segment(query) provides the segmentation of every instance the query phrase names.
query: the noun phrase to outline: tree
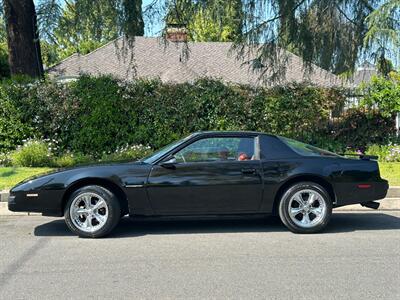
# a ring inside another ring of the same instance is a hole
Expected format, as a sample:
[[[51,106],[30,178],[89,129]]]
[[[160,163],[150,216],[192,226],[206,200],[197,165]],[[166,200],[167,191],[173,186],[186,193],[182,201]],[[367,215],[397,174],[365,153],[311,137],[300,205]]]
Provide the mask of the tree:
[[[57,21],[58,25],[52,33],[52,42],[48,48],[49,59],[54,54],[53,49],[55,48],[57,57],[52,57],[58,60],[62,59],[72,54],[77,52],[82,54],[86,54],[101,46],[107,42],[117,38],[119,33],[116,20],[117,16],[117,12],[114,6],[110,5],[110,2],[106,0],[99,0],[92,4],[90,15],[83,17],[80,14],[81,6],[85,3],[77,1],[66,1],[65,6],[60,15]],[[52,44],[56,47],[51,48]]]
[[[69,56],[74,53],[86,54],[114,39],[121,35],[126,35],[139,36],[144,34],[144,25],[141,10],[141,0],[132,1],[124,0],[100,0],[96,1],[78,0],[66,0],[64,6],[60,8],[56,5],[52,5],[53,1],[41,4],[40,15],[43,16],[41,24],[47,24],[41,27],[41,32],[42,40],[45,40],[44,55],[44,59],[49,66]]]
[[[398,59],[398,53],[400,46],[400,0],[389,0],[384,2],[367,17],[368,30],[364,38],[364,42],[365,46],[375,49],[372,55],[378,67],[379,72],[386,77],[393,68],[390,57]],[[394,51],[390,50],[394,48]]]
[[[364,96],[361,103],[372,109],[377,107],[383,116],[391,117],[394,113],[398,113],[400,110],[400,75],[394,72],[388,73],[388,77],[378,76],[373,77],[370,82],[361,86],[360,91]]]
[[[315,2],[315,6],[309,10],[303,11],[297,16],[291,16],[295,19],[285,20],[281,27],[281,35],[277,40],[278,45],[300,56],[307,62],[313,63],[324,69],[329,70],[335,74],[341,74],[348,71],[352,71],[362,50],[363,42],[363,32],[365,32],[364,18],[368,15],[368,9],[362,9],[358,12],[359,17],[351,19],[346,14],[346,17],[338,4],[333,1],[327,4],[323,2]],[[281,14],[286,16],[287,7],[285,7],[289,1],[282,1],[281,8]],[[319,12],[324,10],[324,15]],[[293,9],[292,5],[289,9]]]
[[[287,49],[291,50],[303,58],[305,71],[311,71],[313,63],[325,69],[337,74],[347,71],[353,71],[360,55],[364,51],[363,44],[363,38],[367,28],[365,18],[373,11],[373,7],[377,1],[372,0],[358,1],[337,0],[333,1],[315,0],[310,1],[298,0],[285,0],[265,1],[249,0],[249,3],[245,9],[249,11],[245,20],[245,34],[237,43],[237,47],[243,51],[242,43],[247,40],[251,45],[256,45],[261,38],[265,43],[259,47],[256,53],[256,57],[252,62],[253,68],[264,67],[264,74],[269,75],[272,80],[280,79],[289,56],[281,49]],[[260,2],[268,8],[270,12],[266,18],[263,14]]]
[[[0,79],[9,77],[10,75],[8,60],[8,56],[7,47],[6,43],[4,43],[0,42]]]
[[[184,19],[185,25],[189,30],[190,35],[189,39],[198,42],[226,42],[235,40],[241,33],[242,25],[242,0],[213,0],[206,3],[199,2],[195,3],[189,2],[185,0],[180,0],[171,3],[168,10],[166,19],[168,24],[180,22]],[[184,15],[188,15],[185,21]],[[191,5],[191,8],[187,8]]]
[[[5,77],[9,77],[10,75],[9,67],[8,62],[8,55],[7,42],[6,29],[4,21],[4,20],[0,15],[0,79],[1,79]]]
[[[388,59],[383,56],[382,56],[377,60],[376,64],[376,68],[379,74],[384,77],[389,79],[391,72],[395,72],[394,67],[392,61]]]
[[[6,22],[7,39],[9,58],[9,63],[11,75],[19,75],[21,74],[33,77],[41,77],[43,74],[43,69],[40,45],[37,27],[37,20],[35,8],[33,0],[4,0],[4,14]]]
[[[360,55],[375,53],[376,57],[386,57],[391,47],[396,54],[399,47],[399,0],[331,0],[215,0],[153,0],[144,10],[145,20],[154,23],[164,21],[167,25],[172,16],[174,23],[187,25],[191,40],[217,40],[232,41],[238,57],[246,57],[250,66],[254,69],[262,69],[263,78],[270,80],[279,79],[285,72],[286,63],[291,55],[282,49],[289,49],[302,57],[306,72],[315,64],[335,73],[354,70]],[[68,44],[70,38],[77,49],[96,47],[99,43],[97,37],[104,34],[103,29],[109,30],[104,24],[110,12],[116,26],[118,36],[124,35],[128,40],[127,46],[132,47],[135,36],[143,34],[144,28],[141,8],[142,0],[67,0],[67,4],[75,4],[76,10],[71,19],[72,34],[66,34],[63,43]],[[58,0],[42,0],[39,13],[40,37],[53,44],[52,37],[57,30],[55,25],[47,25],[46,19],[53,20],[52,16],[57,16],[60,7],[55,4]],[[33,0],[3,0],[7,3],[30,3],[31,21],[34,16]],[[35,48],[24,49],[32,58],[40,49],[38,39],[34,38]],[[91,37],[89,45],[79,44],[87,39],[89,31]],[[33,24],[25,24],[24,32],[37,32],[28,28]],[[16,41],[10,41],[14,48]],[[8,28],[16,27],[12,23]],[[24,10],[18,10],[19,15]],[[57,12],[51,14],[52,9]]]
[[[41,54],[40,39],[43,39],[45,47],[45,63],[53,63],[62,57],[71,53],[72,49],[85,52],[93,49],[119,35],[125,35],[129,41],[127,45],[131,46],[135,36],[144,34],[144,26],[141,8],[143,0],[86,0],[64,1],[68,11],[64,14],[59,0],[43,0],[38,3],[38,15],[33,0],[3,0],[3,7],[7,29],[10,69],[12,74],[22,74],[37,78],[43,74],[43,66]],[[58,57],[54,47],[55,46],[65,52]]]
[[[80,0],[70,1],[68,0],[64,9],[58,21],[58,28],[54,30],[54,36],[61,44],[63,48],[76,46],[83,42],[105,43],[121,35],[125,35],[131,37],[144,35],[144,24],[142,16],[142,0],[99,0],[95,1],[87,0]]]
[[[353,71],[360,56],[375,51],[374,46],[364,42],[369,27],[367,23],[368,18],[381,4],[382,0],[365,0],[361,1],[347,0],[245,0],[242,6],[241,32],[234,38],[234,46],[239,57],[250,57],[248,63],[255,69],[261,69],[265,79],[279,79],[285,72],[285,65],[290,55],[282,49],[289,49],[302,57],[304,62],[305,70],[311,70],[313,64],[317,64],[325,69],[338,74],[347,71]],[[212,5],[213,0],[181,0],[180,10],[186,13],[177,15],[176,23],[189,24],[196,18],[203,8]],[[390,0],[394,7],[398,7],[397,0]],[[188,25],[189,35],[196,35],[191,30]],[[176,1],[167,1],[167,3],[178,3]],[[216,14],[221,14],[215,9]],[[219,19],[214,16],[213,20]]]

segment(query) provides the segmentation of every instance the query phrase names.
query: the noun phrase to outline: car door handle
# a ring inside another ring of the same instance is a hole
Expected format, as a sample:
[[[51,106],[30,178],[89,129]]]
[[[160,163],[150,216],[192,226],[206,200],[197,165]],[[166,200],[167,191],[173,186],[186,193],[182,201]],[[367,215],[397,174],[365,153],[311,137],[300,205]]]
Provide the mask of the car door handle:
[[[254,174],[256,173],[256,169],[254,168],[245,168],[241,169],[241,172],[244,174]]]

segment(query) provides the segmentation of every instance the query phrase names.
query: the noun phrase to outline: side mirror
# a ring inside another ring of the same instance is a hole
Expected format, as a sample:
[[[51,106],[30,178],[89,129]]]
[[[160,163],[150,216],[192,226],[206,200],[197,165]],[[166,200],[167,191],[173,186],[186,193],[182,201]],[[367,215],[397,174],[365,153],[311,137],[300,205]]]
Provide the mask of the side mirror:
[[[171,169],[175,169],[176,167],[175,165],[177,162],[175,157],[171,157],[169,158],[165,161],[161,162],[160,165],[161,166],[165,168]]]

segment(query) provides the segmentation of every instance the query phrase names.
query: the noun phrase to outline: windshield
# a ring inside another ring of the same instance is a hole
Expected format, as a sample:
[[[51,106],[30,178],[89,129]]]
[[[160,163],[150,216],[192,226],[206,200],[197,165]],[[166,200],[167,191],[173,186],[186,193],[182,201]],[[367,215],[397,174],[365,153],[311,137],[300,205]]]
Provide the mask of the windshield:
[[[299,154],[305,156],[335,156],[335,157],[340,156],[332,152],[315,147],[311,145],[300,142],[292,139],[281,137],[279,137],[282,141],[294,151]]]
[[[184,142],[190,138],[191,136],[191,135],[184,138],[167,145],[167,146],[164,147],[150,155],[146,157],[139,161],[146,163],[151,164],[158,160],[160,158],[167,153],[180,144]]]

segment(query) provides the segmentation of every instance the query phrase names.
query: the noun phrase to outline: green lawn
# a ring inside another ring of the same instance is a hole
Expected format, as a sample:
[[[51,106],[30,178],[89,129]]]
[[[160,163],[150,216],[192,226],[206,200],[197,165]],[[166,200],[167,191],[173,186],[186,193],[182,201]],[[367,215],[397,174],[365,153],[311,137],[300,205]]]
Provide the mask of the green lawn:
[[[17,168],[11,167],[0,167],[0,190],[8,189],[12,187],[19,182],[29,177],[39,174],[44,173],[53,169],[49,168],[35,168],[15,167]]]
[[[8,189],[24,179],[34,175],[40,174],[52,170],[51,168],[28,168],[20,167],[16,168],[10,167],[0,167],[0,190]],[[398,163],[379,163],[381,173],[381,177],[389,180],[389,184],[392,186],[400,186],[400,162]]]
[[[379,165],[380,165],[380,169],[381,177],[388,180],[390,186],[400,186],[400,162],[390,163],[384,162],[380,162]]]

